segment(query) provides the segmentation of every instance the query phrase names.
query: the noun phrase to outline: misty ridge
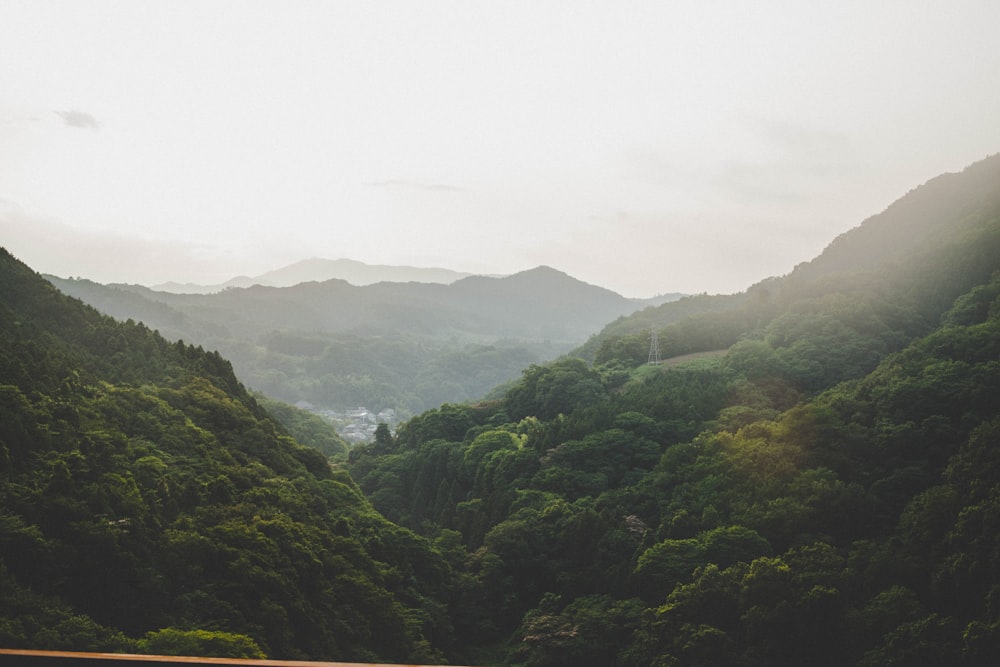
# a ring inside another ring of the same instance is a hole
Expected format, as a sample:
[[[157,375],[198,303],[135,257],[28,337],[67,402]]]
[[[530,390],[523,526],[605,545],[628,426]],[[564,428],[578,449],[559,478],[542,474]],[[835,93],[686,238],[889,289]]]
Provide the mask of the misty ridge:
[[[192,283],[169,282],[150,286],[151,290],[185,294],[198,293],[211,293],[234,287],[249,287],[256,285],[275,287],[288,287],[307,282],[322,282],[333,279],[340,279],[358,287],[380,282],[409,282],[449,284],[474,274],[437,268],[385,265],[371,265],[359,261],[343,258],[336,259],[310,258],[254,277],[238,276],[218,285],[203,285]]]
[[[554,269],[542,267],[505,277],[470,276],[442,269],[373,266],[354,261],[312,259],[252,279],[233,281],[215,291],[208,287],[188,286],[193,293],[177,293],[132,285],[107,285],[48,276],[60,289],[117,318],[143,322],[170,340],[185,340],[222,352],[249,386],[281,400],[337,410],[363,406],[377,412],[388,408],[408,416],[444,403],[479,399],[500,385],[516,379],[529,364],[550,360],[575,348],[612,319],[682,297],[679,293],[648,299],[628,299],[606,289],[584,283]],[[282,288],[259,283],[290,284]],[[400,283],[389,278],[417,279]]]

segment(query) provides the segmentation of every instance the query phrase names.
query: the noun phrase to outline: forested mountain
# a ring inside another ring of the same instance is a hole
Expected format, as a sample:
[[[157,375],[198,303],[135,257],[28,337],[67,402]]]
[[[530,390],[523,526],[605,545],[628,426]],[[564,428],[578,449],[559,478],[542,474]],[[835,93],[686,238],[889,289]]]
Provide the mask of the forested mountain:
[[[445,659],[455,640],[447,609],[454,600],[452,566],[424,539],[391,524],[374,511],[345,472],[332,470],[324,455],[291,439],[238,382],[229,363],[216,353],[165,340],[140,323],[120,323],[58,292],[52,285],[0,249],[0,646],[19,647],[371,660],[436,662]]]
[[[1000,258],[1000,155],[953,174],[934,179],[837,240],[817,259],[732,297],[693,297],[616,322],[591,343],[595,364],[571,357],[528,368],[501,401],[434,409],[351,454],[350,473],[385,516],[420,533],[462,543],[467,571],[482,585],[483,614],[464,640],[496,650],[511,665],[989,665],[1000,655]],[[679,364],[646,365],[650,328],[656,328],[663,356],[718,350],[718,354]]]
[[[117,318],[139,320],[171,340],[183,340],[219,351],[234,364],[240,378],[249,386],[287,402],[308,401],[318,406],[389,408],[408,414],[449,402],[477,399],[499,384],[516,378],[526,365],[557,357],[580,343],[612,319],[640,308],[649,301],[627,299],[615,293],[580,281],[546,266],[503,278],[468,277],[450,284],[386,282],[358,287],[341,280],[305,283],[285,288],[257,286],[204,295],[169,294],[138,286],[101,285],[85,280],[49,279],[62,290]]]

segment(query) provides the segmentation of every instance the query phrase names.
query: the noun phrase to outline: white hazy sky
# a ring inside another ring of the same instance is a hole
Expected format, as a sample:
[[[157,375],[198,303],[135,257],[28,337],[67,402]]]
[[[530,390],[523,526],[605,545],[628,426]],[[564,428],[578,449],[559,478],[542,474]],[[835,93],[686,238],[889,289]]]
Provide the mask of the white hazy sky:
[[[0,243],[39,271],[109,282],[221,281],[238,274],[254,275],[312,256],[505,274],[546,264],[631,297],[670,292],[734,292],[813,257],[833,239],[924,181],[1000,151],[1000,3],[995,0],[546,2],[368,1],[337,2],[4,0],[0,5]]]

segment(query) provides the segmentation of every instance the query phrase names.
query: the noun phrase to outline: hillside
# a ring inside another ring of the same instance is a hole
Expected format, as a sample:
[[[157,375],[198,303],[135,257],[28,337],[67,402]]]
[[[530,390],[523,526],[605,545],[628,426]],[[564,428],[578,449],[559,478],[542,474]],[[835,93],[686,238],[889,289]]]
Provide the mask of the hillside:
[[[141,321],[170,340],[183,340],[218,350],[233,363],[239,377],[252,388],[289,402],[307,401],[317,406],[343,408],[364,405],[377,411],[388,407],[409,415],[444,403],[478,399],[499,384],[515,379],[523,368],[566,352],[609,322],[646,304],[580,281],[546,266],[503,278],[467,277],[450,284],[385,282],[359,287],[340,280],[304,283],[284,288],[259,286],[235,288],[209,295],[171,294],[137,286],[101,285],[85,280],[48,277],[58,288],[121,320]]]
[[[971,165],[961,173],[940,175],[899,199],[885,210],[833,240],[816,259],[801,263],[785,276],[769,278],[739,294],[691,296],[629,315],[610,324],[573,353],[601,364],[613,359],[632,367],[647,361],[651,329],[657,331],[662,357],[716,349],[733,344],[748,332],[764,326],[813,298],[855,298],[871,303],[888,300],[899,306],[893,315],[891,304],[881,303],[879,317],[909,318],[909,322],[894,322],[910,335],[930,331],[941,311],[973,284],[989,279],[1000,247],[993,221],[1000,208],[1000,154]]]
[[[459,534],[490,611],[468,640],[513,665],[989,665],[1000,651],[1000,622],[995,603],[1000,564],[1000,183],[1000,157],[992,157],[958,174],[937,178],[834,242],[820,258],[732,297],[695,297],[614,322],[596,345],[597,364],[572,358],[530,367],[501,400],[473,405],[447,405],[410,420],[396,435],[351,452],[350,473],[384,515],[423,534]],[[658,366],[645,365],[649,326],[656,326],[665,356],[725,348],[726,353]]]
[[[223,357],[183,343],[170,343],[142,324],[120,323],[60,293],[4,250],[0,250],[0,468],[0,643],[4,647],[184,653],[380,661],[442,662],[453,641],[452,628],[432,611],[447,608],[451,565],[425,540],[388,522],[374,511],[345,472],[332,470],[324,456],[292,439],[244,389]]]

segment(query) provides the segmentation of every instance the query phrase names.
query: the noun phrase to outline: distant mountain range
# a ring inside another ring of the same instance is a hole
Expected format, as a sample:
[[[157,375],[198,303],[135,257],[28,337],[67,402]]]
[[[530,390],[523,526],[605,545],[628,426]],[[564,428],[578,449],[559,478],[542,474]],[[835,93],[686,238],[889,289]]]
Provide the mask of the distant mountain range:
[[[449,284],[473,274],[454,271],[450,269],[387,265],[371,265],[355,260],[343,258],[338,259],[310,258],[254,277],[238,276],[222,284],[208,285],[189,283],[169,282],[153,286],[154,290],[175,293],[205,294],[221,291],[228,288],[258,285],[278,287],[287,287],[306,282],[321,282],[332,279],[340,279],[357,286],[363,286],[381,282],[412,282]]]
[[[610,290],[581,281],[550,267],[543,266],[506,277],[466,276],[447,284],[431,282],[379,282],[358,286],[338,277],[281,287],[260,285],[228,288],[211,293],[175,293],[134,285],[103,285],[86,280],[45,276],[61,290],[118,319],[140,321],[172,340],[180,339],[218,350],[231,359],[241,379],[251,387],[292,403],[303,400],[318,406],[363,406],[417,411],[448,402],[480,398],[497,385],[515,378],[527,365],[551,359],[579,345],[616,318],[681,297],[677,294],[631,300]],[[263,275],[279,282],[323,274],[332,267],[365,267],[357,262],[310,260]],[[415,276],[408,267],[367,267],[354,274]],[[426,276],[447,277],[446,270],[427,270]]]
[[[610,321],[643,308],[679,299],[681,294],[662,295],[648,299],[630,299],[604,288],[586,283],[550,267],[542,266],[506,277],[466,276],[450,282],[386,281],[357,285],[340,278],[298,282],[289,286],[271,286],[260,283],[208,293],[178,293],[135,285],[117,284],[103,285],[84,279],[67,279],[45,276],[65,292],[79,298],[120,319],[137,319],[170,335],[203,337],[206,332],[224,336],[253,337],[276,330],[382,335],[407,332],[435,338],[448,337],[487,342],[505,338],[561,344],[580,343]],[[309,260],[267,273],[278,283],[321,273],[332,266],[365,265],[348,261]],[[408,274],[409,267],[371,267],[370,275]],[[426,269],[443,278],[447,270]]]

